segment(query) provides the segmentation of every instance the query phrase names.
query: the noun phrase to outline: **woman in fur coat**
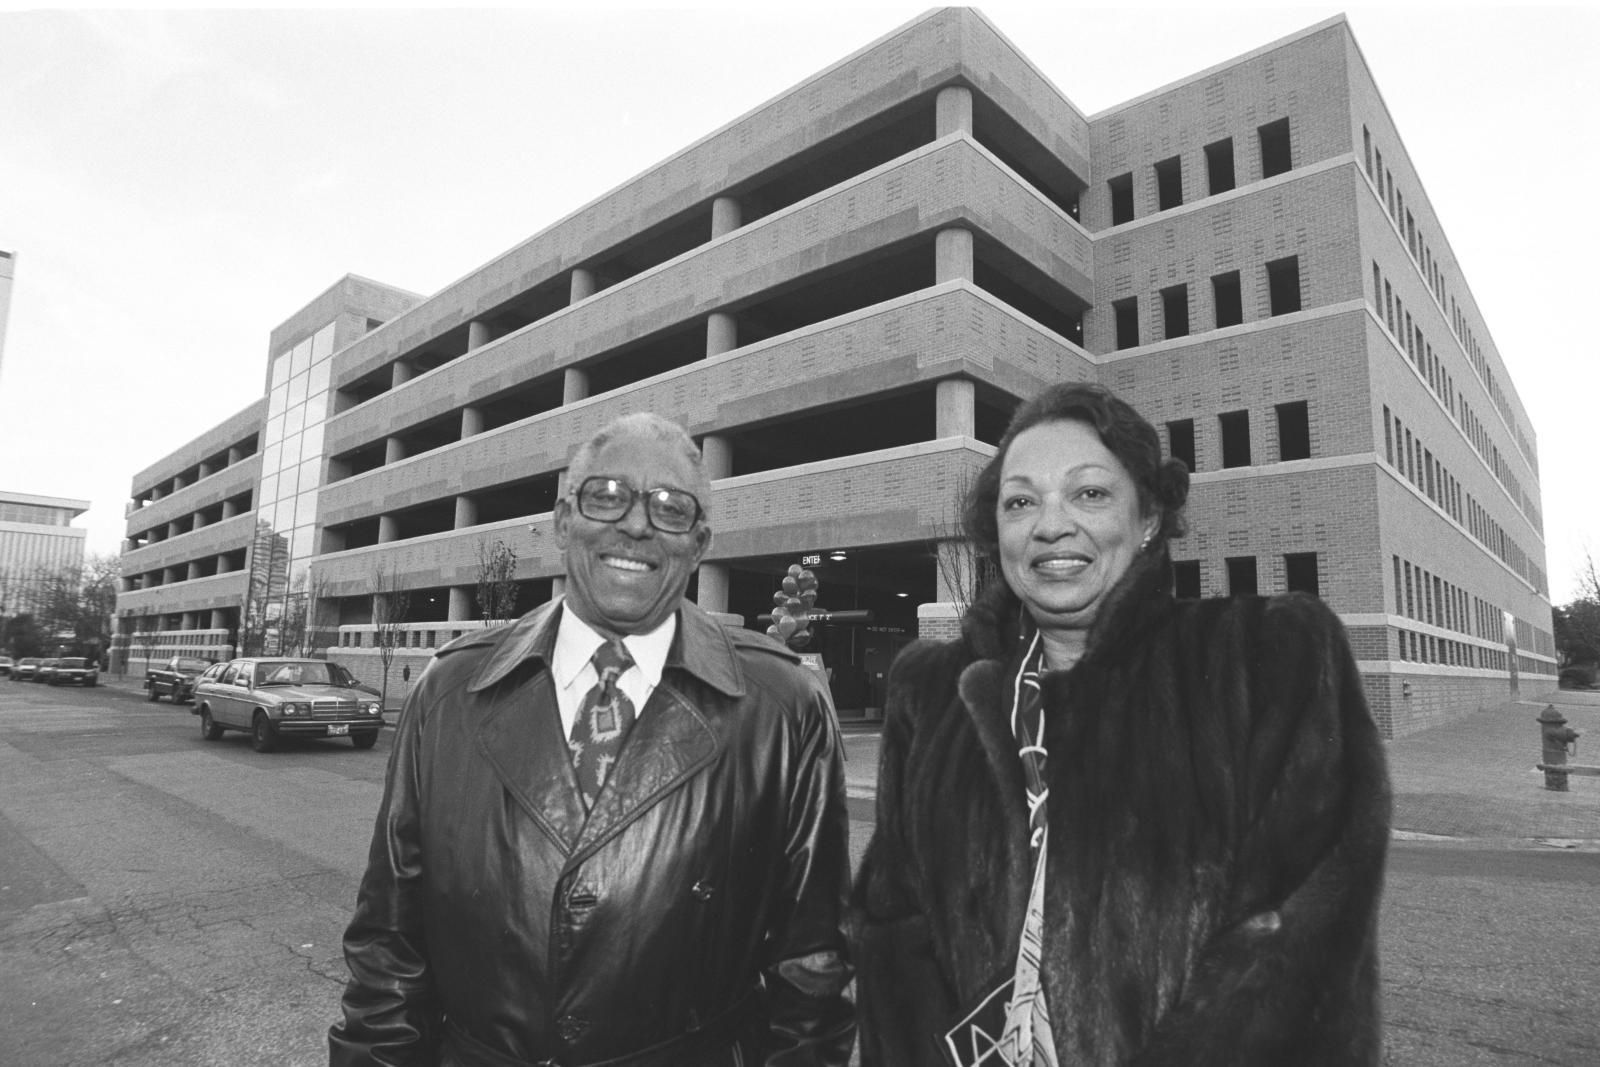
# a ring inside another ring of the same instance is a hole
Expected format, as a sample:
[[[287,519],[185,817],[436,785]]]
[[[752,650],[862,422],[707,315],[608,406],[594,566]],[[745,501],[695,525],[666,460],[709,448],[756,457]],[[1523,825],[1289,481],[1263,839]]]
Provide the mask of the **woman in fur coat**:
[[[1125,403],[1098,385],[1061,384],[1022,406],[968,498],[963,525],[1002,576],[967,613],[959,640],[912,645],[893,665],[882,745],[876,829],[855,887],[853,916],[863,1067],[929,1067],[933,1065],[1327,1067],[1378,1063],[1381,1048],[1376,927],[1388,833],[1389,794],[1384,755],[1342,626],[1321,600],[1302,594],[1176,602],[1168,593],[1168,539],[1179,534],[1189,475],[1180,462],[1162,459],[1156,431]]]

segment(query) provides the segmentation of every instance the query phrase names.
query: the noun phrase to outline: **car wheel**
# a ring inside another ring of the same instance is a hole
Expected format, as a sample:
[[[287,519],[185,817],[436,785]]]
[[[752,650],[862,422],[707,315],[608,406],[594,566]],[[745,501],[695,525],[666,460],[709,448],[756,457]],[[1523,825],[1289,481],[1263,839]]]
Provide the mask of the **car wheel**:
[[[153,683],[147,683],[146,688],[146,699],[150,702],[157,702],[160,695]]]
[[[350,737],[354,748],[361,750],[372,749],[375,745],[379,736],[379,731],[353,732]]]
[[[203,739],[207,741],[216,741],[221,739],[224,733],[224,728],[216,724],[208,708],[202,708],[200,712],[200,726]]]
[[[277,747],[278,739],[277,733],[265,712],[257,711],[253,719],[251,739],[252,746],[255,751],[261,753],[271,752]]]

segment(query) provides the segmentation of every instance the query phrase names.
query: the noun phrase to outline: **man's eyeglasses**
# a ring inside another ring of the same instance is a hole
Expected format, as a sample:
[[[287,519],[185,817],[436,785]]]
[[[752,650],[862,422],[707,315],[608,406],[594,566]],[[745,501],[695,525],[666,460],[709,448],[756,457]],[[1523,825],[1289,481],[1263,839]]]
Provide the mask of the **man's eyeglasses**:
[[[615,523],[623,519],[631,509],[636,498],[642,496],[645,500],[645,512],[651,527],[665,533],[681,534],[691,531],[702,515],[701,505],[693,494],[679,489],[664,487],[638,490],[617,479],[592,475],[582,482],[574,494],[578,511],[584,517],[594,521]]]

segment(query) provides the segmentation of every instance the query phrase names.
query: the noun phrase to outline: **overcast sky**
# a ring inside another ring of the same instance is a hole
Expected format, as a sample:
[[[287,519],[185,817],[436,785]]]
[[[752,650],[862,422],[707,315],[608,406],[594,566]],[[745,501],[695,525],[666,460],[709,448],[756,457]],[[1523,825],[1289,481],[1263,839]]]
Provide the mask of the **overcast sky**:
[[[0,0],[0,248],[17,253],[10,319],[0,371],[0,489],[88,499],[89,551],[118,552],[132,475],[261,396],[269,331],[348,272],[429,295],[660,160],[918,15],[923,6],[728,6],[679,10],[586,3],[581,9],[264,11],[24,10]],[[1597,346],[1587,323],[1597,300],[1592,266],[1600,241],[1593,185],[1600,176],[1600,17],[1583,7],[1464,7],[1415,3],[1377,8],[1282,3],[1244,8],[1065,9],[1067,5],[980,4],[996,26],[1088,115],[1345,12],[1537,433],[1552,600],[1569,601],[1583,542],[1600,551],[1600,484],[1596,456]]]

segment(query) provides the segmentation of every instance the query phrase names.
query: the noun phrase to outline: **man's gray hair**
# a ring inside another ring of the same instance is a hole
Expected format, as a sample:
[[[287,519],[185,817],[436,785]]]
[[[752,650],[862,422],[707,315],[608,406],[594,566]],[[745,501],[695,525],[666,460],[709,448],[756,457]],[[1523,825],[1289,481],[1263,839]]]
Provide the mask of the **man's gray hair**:
[[[689,461],[694,474],[695,484],[681,487],[693,493],[700,502],[703,522],[710,514],[710,482],[705,472],[702,452],[682,425],[652,412],[639,412],[618,417],[604,426],[574,452],[569,462],[566,489],[573,492],[586,476],[596,454],[616,437],[632,435],[642,437],[676,449]],[[654,488],[649,486],[635,486],[636,489]]]

